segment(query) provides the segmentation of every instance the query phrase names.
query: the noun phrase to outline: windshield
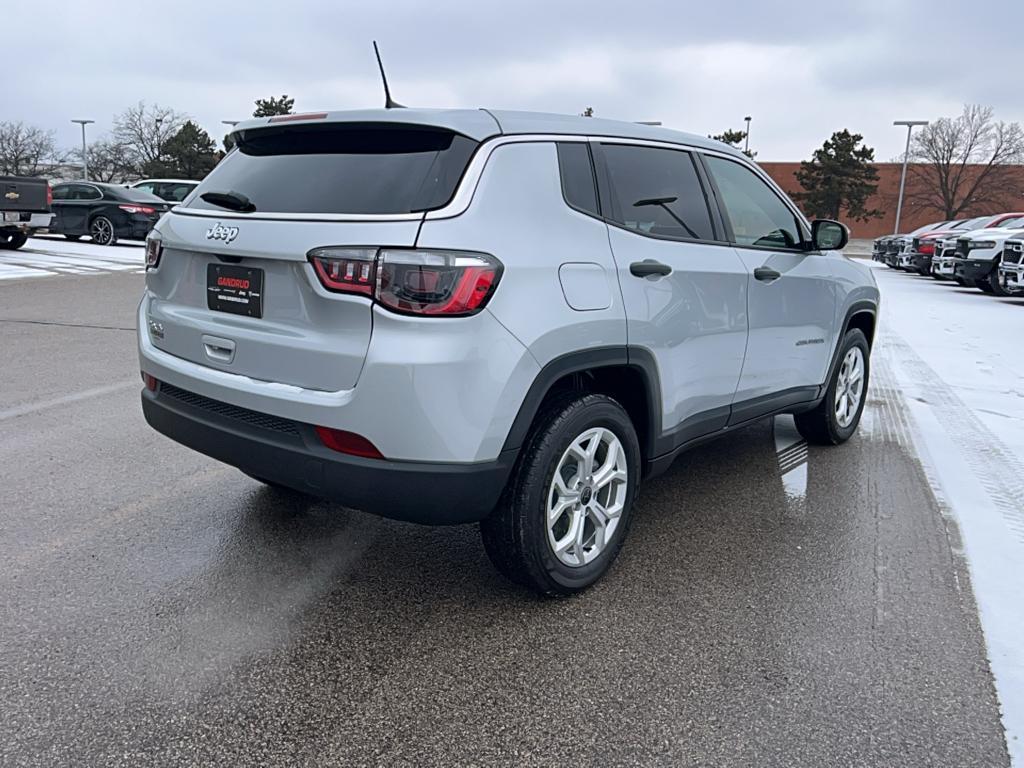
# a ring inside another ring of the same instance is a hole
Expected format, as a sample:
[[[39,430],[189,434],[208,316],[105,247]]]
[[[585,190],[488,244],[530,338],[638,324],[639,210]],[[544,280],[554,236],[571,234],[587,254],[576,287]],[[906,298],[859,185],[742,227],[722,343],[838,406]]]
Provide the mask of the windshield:
[[[996,216],[985,216],[966,220],[954,228],[954,229],[966,231],[983,228],[996,219]]]
[[[220,211],[224,208],[201,198],[206,192],[237,193],[249,199],[257,212],[357,214],[399,214],[439,208],[449,202],[478,142],[447,130],[418,126],[386,124],[329,124],[325,125],[262,129],[245,132],[238,137],[238,146],[203,181],[186,207]]]

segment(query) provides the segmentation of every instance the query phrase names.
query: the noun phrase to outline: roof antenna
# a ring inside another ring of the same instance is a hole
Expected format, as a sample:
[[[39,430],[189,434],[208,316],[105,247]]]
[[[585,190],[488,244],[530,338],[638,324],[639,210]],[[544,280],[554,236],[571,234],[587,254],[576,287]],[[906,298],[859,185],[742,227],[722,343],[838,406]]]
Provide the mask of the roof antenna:
[[[404,106],[392,100],[389,88],[378,47],[376,41],[372,42],[383,83],[385,95],[385,109],[398,108],[404,108]]]

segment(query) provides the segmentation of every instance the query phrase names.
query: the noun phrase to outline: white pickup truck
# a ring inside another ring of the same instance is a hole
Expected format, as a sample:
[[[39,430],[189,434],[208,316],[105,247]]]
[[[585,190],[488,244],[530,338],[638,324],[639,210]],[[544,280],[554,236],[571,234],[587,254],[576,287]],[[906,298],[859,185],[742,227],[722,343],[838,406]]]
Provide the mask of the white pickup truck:
[[[0,176],[0,249],[16,249],[25,244],[31,232],[35,230],[48,227],[52,217],[50,210],[52,195],[48,182],[43,178],[12,176]]]

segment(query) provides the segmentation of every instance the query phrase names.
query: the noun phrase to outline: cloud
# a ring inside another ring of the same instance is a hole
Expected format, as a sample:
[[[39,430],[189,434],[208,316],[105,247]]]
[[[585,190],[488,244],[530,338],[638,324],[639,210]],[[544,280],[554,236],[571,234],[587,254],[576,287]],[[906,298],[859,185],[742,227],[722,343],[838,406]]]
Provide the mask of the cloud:
[[[216,137],[224,132],[220,121],[248,116],[254,99],[284,92],[295,97],[298,109],[344,109],[381,105],[382,93],[369,41],[379,38],[396,99],[413,105],[511,108],[574,113],[592,105],[599,115],[630,120],[659,119],[672,127],[704,134],[742,126],[742,117],[753,115],[751,145],[765,161],[805,159],[831,132],[845,127],[864,135],[882,161],[900,153],[903,137],[891,120],[956,114],[965,101],[992,105],[999,119],[1024,121],[1024,105],[1018,97],[1019,0],[991,0],[966,6],[940,0],[871,0],[827,6],[805,0],[777,3],[737,0],[729,5],[668,2],[621,4],[606,0],[488,4],[437,0],[429,4],[404,0],[375,5],[325,0],[247,6],[244,13],[222,12],[207,2],[184,0],[161,6],[134,5],[130,14],[118,3],[94,0],[88,4],[61,3],[48,12],[45,45],[29,34],[6,41],[5,52],[23,65],[23,76],[8,80],[2,119],[20,119],[56,130],[63,146],[75,145],[78,135],[71,117],[95,118],[94,136],[109,128],[114,115],[142,98],[189,113]],[[4,11],[11,28],[30,27],[39,21],[31,4],[16,4]]]

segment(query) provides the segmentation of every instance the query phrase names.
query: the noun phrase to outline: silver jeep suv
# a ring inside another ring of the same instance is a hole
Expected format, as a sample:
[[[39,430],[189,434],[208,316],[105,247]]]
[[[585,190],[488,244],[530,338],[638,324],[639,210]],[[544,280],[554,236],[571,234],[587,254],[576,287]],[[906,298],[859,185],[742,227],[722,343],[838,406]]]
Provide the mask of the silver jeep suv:
[[[839,444],[854,434],[864,405],[879,297],[870,269],[841,255],[847,230],[833,221],[808,222],[774,183],[745,156],[718,142],[658,128],[597,119],[496,111],[392,109],[270,117],[238,125],[235,148],[185,201],[163,217],[147,244],[148,275],[138,319],[144,417],[158,431],[270,485],[301,491],[384,516],[430,524],[480,522],[485,549],[501,572],[546,594],[569,594],[591,585],[609,568],[625,538],[641,479],[665,470],[683,449],[777,413],[793,413],[803,435],[815,443]]]

